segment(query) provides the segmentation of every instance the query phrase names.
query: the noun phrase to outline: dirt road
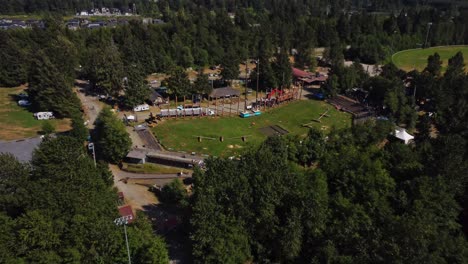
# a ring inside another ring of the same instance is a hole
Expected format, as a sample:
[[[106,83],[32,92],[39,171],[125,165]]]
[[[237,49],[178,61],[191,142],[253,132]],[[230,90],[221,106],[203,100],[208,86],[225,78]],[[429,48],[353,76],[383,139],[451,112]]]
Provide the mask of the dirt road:
[[[89,120],[87,127],[90,129],[94,129],[94,123],[99,113],[103,107],[103,103],[99,101],[97,97],[87,94],[89,87],[89,82],[81,80],[75,80],[75,85],[76,85],[75,89],[74,89],[77,95],[80,100],[84,110],[86,116],[86,120]]]
[[[118,167],[114,165],[110,165],[109,167],[112,172],[114,176],[114,184],[118,189],[120,191],[124,193],[125,201],[132,206],[133,210],[144,210],[144,207],[152,205],[159,203],[156,197],[153,193],[149,191],[147,186],[141,184],[129,182],[125,183],[123,180],[128,176],[125,172],[121,171]]]

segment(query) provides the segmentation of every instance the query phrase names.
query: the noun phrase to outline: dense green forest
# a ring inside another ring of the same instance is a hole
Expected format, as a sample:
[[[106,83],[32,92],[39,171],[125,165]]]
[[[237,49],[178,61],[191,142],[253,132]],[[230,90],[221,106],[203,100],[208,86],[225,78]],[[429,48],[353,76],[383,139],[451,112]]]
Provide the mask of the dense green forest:
[[[206,172],[199,172],[195,177],[192,215],[190,220],[192,228],[193,254],[196,263],[242,263],[249,261],[268,263],[464,263],[468,261],[467,241],[460,224],[461,204],[466,204],[466,189],[467,149],[466,140],[457,135],[442,135],[436,139],[423,140],[414,147],[409,147],[398,142],[388,143],[382,148],[379,143],[386,137],[391,127],[382,124],[368,125],[342,131],[334,131],[326,138],[317,131],[311,131],[306,141],[295,138],[270,138],[257,149],[251,151],[238,161],[215,159],[208,162]],[[298,167],[297,163],[311,162],[316,169],[306,169]]]
[[[10,30],[1,32],[0,86],[15,86],[29,81],[35,98],[41,98],[42,86],[47,86],[50,93],[57,86],[70,86],[76,76],[75,70],[79,69],[79,77],[90,80],[96,91],[104,94],[117,95],[124,91],[127,95],[123,103],[131,107],[147,96],[144,79],[148,74],[156,72],[171,73],[178,66],[185,68],[192,67],[196,68],[221,64],[225,70],[224,77],[228,80],[236,76],[235,71],[226,71],[244,60],[255,58],[260,60],[260,89],[272,89],[283,84],[286,67],[276,67],[272,58],[279,55],[295,55],[297,67],[309,66],[312,71],[316,64],[314,47],[327,47],[324,60],[336,66],[344,59],[370,63],[382,63],[394,52],[423,45],[427,34],[429,45],[463,44],[468,42],[467,17],[462,11],[440,10],[428,7],[404,9],[392,15],[383,15],[360,12],[347,13],[333,12],[328,15],[310,13],[296,2],[278,1],[268,9],[238,8],[232,18],[225,9],[210,9],[202,5],[181,4],[177,6],[163,1],[158,1],[160,13],[166,23],[161,25],[146,25],[132,20],[129,25],[91,30],[86,29],[75,31],[66,30],[62,18],[49,15],[45,17],[46,29]],[[56,107],[62,100],[48,101],[44,99],[35,100],[37,109],[51,108],[63,116],[73,115],[67,107],[76,103],[71,100],[67,106]],[[355,83],[349,82],[339,88],[344,91]],[[43,76],[59,82],[49,85]],[[60,96],[72,98],[64,88]],[[256,79],[256,72],[252,71],[252,84]],[[433,22],[429,33],[427,22]],[[344,72],[338,68],[333,72]],[[61,72],[63,76],[52,76]],[[37,83],[40,79],[46,83]]]
[[[116,226],[113,221],[119,216],[117,211],[118,201],[117,193],[112,187],[112,175],[105,164],[100,164],[96,167],[86,152],[81,141],[68,136],[46,139],[34,153],[31,164],[22,164],[12,156],[0,153],[0,263],[122,263],[126,261],[127,255],[122,227]],[[142,213],[134,223],[130,224],[128,230],[133,260],[137,263],[168,263],[168,256],[164,241],[153,234],[151,225]]]
[[[249,150],[238,160],[216,158],[207,161],[207,171],[198,171],[195,175],[191,220],[194,263],[243,263],[249,261],[265,263],[466,263],[468,259],[468,245],[466,240],[468,200],[468,115],[465,107],[468,97],[468,76],[464,73],[463,56],[459,53],[450,60],[446,74],[440,75],[441,63],[436,54],[430,58],[427,68],[421,73],[413,72],[413,84],[423,88],[419,96],[435,100],[431,106],[436,113],[435,119],[426,114],[418,119],[415,145],[405,145],[388,137],[395,126],[389,121],[374,121],[343,130],[336,130],[325,136],[318,130],[311,129],[306,138],[294,137],[271,137],[257,148]],[[390,67],[385,74],[399,80],[397,71],[391,72]],[[385,77],[376,77],[374,81],[393,82]],[[439,132],[434,138],[434,128]]]
[[[183,0],[171,1],[163,0],[159,1],[145,0],[136,0],[132,1],[126,0],[80,0],[76,1],[68,0],[59,1],[49,0],[1,0],[0,5],[2,6],[1,13],[33,13],[51,11],[67,13],[72,13],[76,11],[87,10],[92,8],[111,7],[123,10],[128,10],[135,3],[138,13],[143,14],[153,14],[158,12],[163,7],[169,5],[173,8],[201,6],[211,9],[218,8],[225,8],[230,11],[234,11],[240,8],[252,8],[257,10],[264,9],[274,9],[286,3],[290,6],[299,10],[310,11],[315,13],[350,8],[377,10],[402,7],[404,1],[394,0],[374,0],[370,1],[362,0],[345,1],[335,0],[329,0],[325,1],[321,0],[303,1],[292,2],[281,0],[270,1],[260,0]],[[162,5],[157,3],[162,1]]]
[[[193,195],[188,197],[178,181],[164,188],[162,201],[184,207],[192,245],[192,255],[196,263],[436,263],[468,263],[468,247],[463,228],[468,231],[468,161],[468,80],[461,52],[451,58],[444,74],[438,53],[431,56],[425,71],[405,73],[389,63],[385,65],[380,76],[370,77],[358,62],[381,63],[396,51],[421,46],[428,35],[427,45],[468,44],[468,17],[466,11],[422,6],[401,8],[402,1],[371,1],[370,10],[391,10],[382,15],[360,9],[366,1],[261,1],[257,0],[231,1],[136,1],[138,9],[164,20],[165,24],[145,25],[136,20],[119,27],[71,31],[64,26],[63,16],[44,14],[45,28],[0,31],[0,86],[15,86],[27,83],[34,110],[54,111],[58,116],[73,118],[73,130],[67,135],[46,139],[34,154],[31,164],[22,164],[9,155],[0,156],[0,263],[117,263],[127,261],[122,231],[112,223],[117,214],[117,198],[112,186],[111,175],[103,161],[96,168],[82,144],[89,134],[82,121],[80,103],[72,89],[76,77],[89,80],[95,92],[121,98],[122,107],[132,107],[149,96],[145,77],[153,72],[170,73],[167,83],[171,97],[208,92],[206,75],[191,84],[184,69],[222,64],[222,78],[228,81],[238,77],[238,64],[248,59],[258,59],[261,66],[259,72],[260,90],[289,85],[291,72],[288,56],[294,55],[296,66],[312,70],[316,65],[314,47],[326,47],[323,62],[330,67],[329,79],[321,88],[326,95],[346,94],[359,86],[367,96],[365,103],[390,120],[366,123],[325,135],[312,129],[306,137],[271,137],[259,146],[249,149],[237,160],[210,158],[206,169],[195,172]],[[121,122],[106,108],[98,119],[93,139],[99,147],[98,159],[108,162],[118,162],[131,145]],[[164,242],[152,233],[150,225],[142,214],[129,228],[134,263],[167,263],[167,253]],[[38,1],[1,1],[4,13],[35,13],[58,11],[63,15],[92,6],[91,1]],[[415,145],[404,145],[390,139],[395,123],[417,130]],[[95,1],[94,6],[129,7],[130,1]],[[356,61],[349,67],[342,66],[345,59]],[[251,77],[257,78],[256,68]],[[429,33],[428,22],[433,23]]]

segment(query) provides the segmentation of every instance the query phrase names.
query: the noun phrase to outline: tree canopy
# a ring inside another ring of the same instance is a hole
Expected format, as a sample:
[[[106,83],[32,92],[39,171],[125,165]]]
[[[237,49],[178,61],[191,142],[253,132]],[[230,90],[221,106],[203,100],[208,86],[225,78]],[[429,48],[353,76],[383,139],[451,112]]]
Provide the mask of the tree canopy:
[[[95,132],[92,136],[95,143],[95,147],[96,155],[101,159],[108,162],[117,163],[123,159],[130,149],[131,145],[131,140],[123,122],[120,121],[110,108],[106,107],[100,113],[96,121]]]
[[[30,166],[20,163],[10,155],[0,154],[0,198],[2,204],[0,215],[1,236],[0,261],[6,263],[26,262],[45,263],[62,263],[125,262],[127,258],[122,230],[114,225],[113,220],[118,217],[116,204],[117,196],[111,185],[105,180],[108,173],[106,168],[95,168],[93,161],[86,153],[81,142],[71,137],[59,136],[60,137],[46,139],[35,152]],[[167,251],[162,240],[152,234],[151,228],[144,215],[139,215],[135,223],[129,226],[129,236],[132,247],[132,261],[140,263],[168,263]]]

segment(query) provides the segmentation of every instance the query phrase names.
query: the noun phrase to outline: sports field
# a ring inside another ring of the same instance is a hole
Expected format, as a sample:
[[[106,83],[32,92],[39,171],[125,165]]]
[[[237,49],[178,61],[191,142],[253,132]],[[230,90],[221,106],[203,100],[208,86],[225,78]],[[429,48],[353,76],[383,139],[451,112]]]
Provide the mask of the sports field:
[[[242,150],[250,145],[262,142],[267,136],[264,131],[270,126],[277,126],[288,131],[290,135],[298,135],[302,136],[306,135],[308,128],[301,125],[307,123],[327,133],[332,127],[341,128],[351,126],[351,115],[335,110],[332,106],[321,101],[307,100],[293,102],[266,112],[259,116],[247,118],[233,117],[219,117],[213,118],[209,117],[199,118],[172,119],[164,121],[152,129],[154,133],[166,149],[181,151],[192,152],[217,156],[230,156],[240,154]],[[329,108],[328,117],[323,117],[321,123],[311,121],[319,116]],[[246,142],[242,141],[241,136],[246,136]],[[198,136],[203,137],[200,143],[198,140]],[[225,138],[223,142],[218,139],[221,137]]]
[[[41,129],[43,121],[36,120],[33,116],[33,113],[28,111],[26,108],[18,106],[15,100],[15,95],[21,93],[24,89],[24,87],[19,87],[15,88],[0,88],[0,140],[13,140],[37,136]],[[49,121],[55,126],[57,131],[65,131],[70,129],[70,120],[63,120],[57,119]]]
[[[428,57],[436,52],[440,55],[443,62],[443,70],[445,69],[448,63],[448,59],[452,57],[459,51],[463,53],[466,63],[468,59],[468,46],[445,46],[443,47],[436,47],[424,49],[416,49],[401,51],[396,53],[392,56],[392,60],[395,65],[399,68],[406,71],[410,71],[414,69],[421,71],[426,67]]]

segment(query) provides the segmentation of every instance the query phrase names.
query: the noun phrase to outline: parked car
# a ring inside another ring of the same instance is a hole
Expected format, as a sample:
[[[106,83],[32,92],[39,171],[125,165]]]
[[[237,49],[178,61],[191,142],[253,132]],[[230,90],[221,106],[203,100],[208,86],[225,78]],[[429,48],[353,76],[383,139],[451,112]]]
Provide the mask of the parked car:
[[[19,100],[18,103],[19,106],[30,106],[31,104],[31,102],[27,100]]]
[[[18,97],[22,99],[25,99],[29,97],[28,94],[24,93],[20,93],[19,95],[18,93]]]

